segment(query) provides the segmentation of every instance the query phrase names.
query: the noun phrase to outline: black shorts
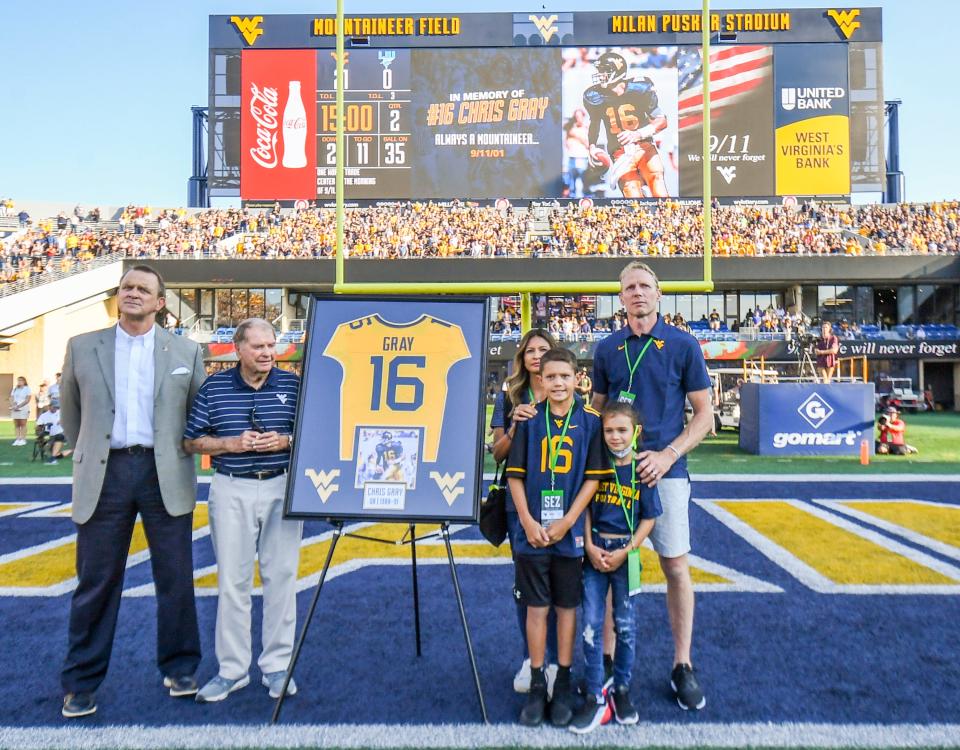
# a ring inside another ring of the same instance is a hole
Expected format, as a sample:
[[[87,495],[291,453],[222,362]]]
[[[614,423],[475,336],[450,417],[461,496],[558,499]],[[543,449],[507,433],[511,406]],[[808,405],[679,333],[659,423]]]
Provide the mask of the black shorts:
[[[887,449],[887,453],[890,455],[908,455],[908,451],[905,444],[881,443],[880,441],[876,441],[875,446],[875,452],[880,453],[880,446],[885,445]]]
[[[544,555],[517,555],[515,562],[515,586],[520,595],[521,602],[528,606],[539,607],[553,606],[572,609],[580,606],[582,595],[582,558],[546,554]]]

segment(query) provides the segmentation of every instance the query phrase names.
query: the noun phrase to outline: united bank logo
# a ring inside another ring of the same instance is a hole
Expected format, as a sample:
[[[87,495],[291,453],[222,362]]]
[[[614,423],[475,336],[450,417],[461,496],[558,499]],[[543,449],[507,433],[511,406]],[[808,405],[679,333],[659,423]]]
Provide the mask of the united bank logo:
[[[781,91],[781,105],[785,111],[793,111],[796,107],[796,88],[783,88]]]
[[[514,42],[517,44],[535,46],[565,44],[572,41],[574,28],[573,19],[573,13],[557,13],[540,15],[515,13],[513,17],[513,24]]]
[[[826,400],[818,394],[814,392],[801,404],[797,411],[804,420],[814,429],[818,429],[835,411]]]
[[[248,45],[253,46],[259,37],[263,32],[261,25],[263,22],[263,16],[246,17],[231,16],[230,21],[242,35]]]
[[[853,9],[840,11],[833,9],[829,9],[825,14],[834,22],[845,38],[849,40],[855,31],[861,27],[861,22],[857,20],[861,13],[860,9]]]
[[[846,97],[846,90],[842,87],[782,87],[780,99],[781,106],[785,111],[802,110],[832,110],[834,101]]]

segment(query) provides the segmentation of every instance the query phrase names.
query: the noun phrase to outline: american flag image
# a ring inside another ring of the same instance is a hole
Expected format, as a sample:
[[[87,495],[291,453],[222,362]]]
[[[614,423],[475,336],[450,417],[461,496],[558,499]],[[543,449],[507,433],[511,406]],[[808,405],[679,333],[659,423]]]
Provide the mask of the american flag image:
[[[746,45],[710,49],[710,99],[712,119],[716,118],[725,108],[736,104],[772,74],[773,50],[772,46]],[[701,126],[703,119],[703,74],[701,53],[699,49],[693,49],[682,54],[678,62],[680,94],[678,107],[679,127],[681,131]]]

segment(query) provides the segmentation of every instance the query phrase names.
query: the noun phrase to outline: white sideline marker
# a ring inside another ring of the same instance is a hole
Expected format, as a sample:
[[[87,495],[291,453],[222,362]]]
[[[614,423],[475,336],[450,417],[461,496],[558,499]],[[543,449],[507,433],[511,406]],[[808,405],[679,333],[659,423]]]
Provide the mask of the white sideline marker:
[[[85,749],[147,750],[171,748],[187,750],[264,747],[273,748],[329,747],[342,748],[549,748],[621,746],[636,748],[655,746],[681,748],[762,746],[766,747],[869,748],[955,747],[960,733],[960,724],[702,723],[641,723],[632,727],[604,726],[588,735],[573,737],[569,731],[545,727],[532,731],[514,724],[484,725],[479,724],[315,725],[244,726],[226,725],[113,726],[98,728],[66,727],[0,727],[0,748],[31,750]]]

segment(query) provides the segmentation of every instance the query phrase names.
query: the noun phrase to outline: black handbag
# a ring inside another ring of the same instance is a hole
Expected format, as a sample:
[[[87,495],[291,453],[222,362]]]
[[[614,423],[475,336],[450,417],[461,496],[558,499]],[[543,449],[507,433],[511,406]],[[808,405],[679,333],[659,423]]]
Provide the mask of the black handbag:
[[[505,462],[498,467],[499,475],[495,474],[494,481],[490,485],[487,496],[481,502],[480,510],[479,529],[484,538],[494,546],[499,547],[505,539],[507,534],[506,490],[504,472]]]

